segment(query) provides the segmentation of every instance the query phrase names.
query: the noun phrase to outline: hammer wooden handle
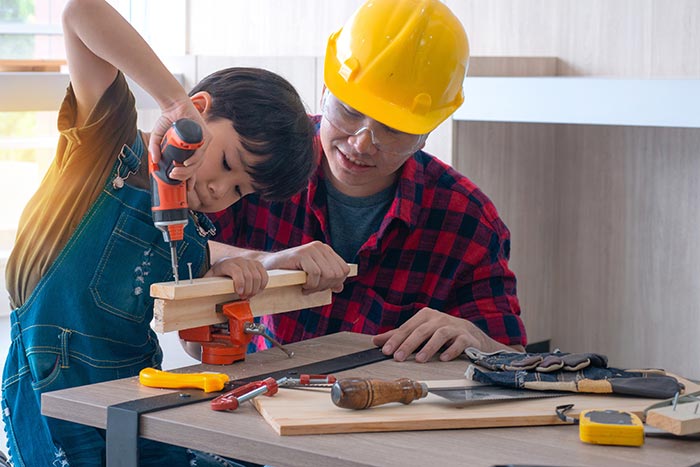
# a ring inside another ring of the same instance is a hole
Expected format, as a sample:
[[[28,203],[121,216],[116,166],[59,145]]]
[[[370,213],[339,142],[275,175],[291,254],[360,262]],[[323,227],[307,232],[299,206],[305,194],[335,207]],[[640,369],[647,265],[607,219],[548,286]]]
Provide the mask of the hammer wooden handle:
[[[351,378],[337,381],[331,389],[331,397],[334,404],[339,407],[350,409],[364,409],[392,402],[399,402],[407,404],[413,401],[427,396],[428,388],[426,384],[405,378],[390,381],[375,379]]]

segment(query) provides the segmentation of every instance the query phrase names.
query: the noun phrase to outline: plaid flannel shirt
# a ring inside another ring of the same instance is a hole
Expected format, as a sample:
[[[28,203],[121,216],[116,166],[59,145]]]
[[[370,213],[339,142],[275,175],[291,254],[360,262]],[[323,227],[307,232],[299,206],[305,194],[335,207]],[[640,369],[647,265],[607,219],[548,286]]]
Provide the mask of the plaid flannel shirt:
[[[516,292],[516,279],[508,264],[510,245],[509,231],[499,217],[494,205],[470,180],[436,158],[420,150],[404,164],[397,185],[395,197],[377,232],[369,237],[357,254],[358,276],[347,280],[343,292],[334,295],[332,305],[260,317],[275,339],[287,343],[342,331],[376,334],[397,328],[423,308],[427,307],[470,320],[492,338],[506,345],[527,344]],[[286,202],[268,202],[253,194],[245,197],[230,208],[210,216],[217,227],[216,241],[243,248],[276,251],[317,240],[330,244],[324,175],[320,164],[306,189]]]

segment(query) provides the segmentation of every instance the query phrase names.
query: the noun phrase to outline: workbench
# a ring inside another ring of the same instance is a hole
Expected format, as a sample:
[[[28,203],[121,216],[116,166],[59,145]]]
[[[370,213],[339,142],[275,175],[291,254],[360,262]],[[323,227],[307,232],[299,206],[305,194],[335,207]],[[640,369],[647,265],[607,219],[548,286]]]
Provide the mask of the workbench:
[[[700,442],[696,439],[647,436],[644,446],[638,448],[589,445],[579,441],[577,426],[557,426],[393,432],[295,436],[278,436],[249,402],[234,412],[213,412],[206,401],[190,405],[142,415],[139,434],[143,437],[257,463],[277,466],[399,466],[422,465],[445,466],[451,465],[484,467],[510,464],[548,466],[646,466],[687,467],[700,461]],[[48,416],[105,429],[107,406],[161,394],[165,391],[141,386],[136,377],[119,380],[47,393],[42,397],[42,413]],[[288,358],[276,348],[248,355],[245,361],[223,367],[200,365],[187,368],[193,372],[206,371],[225,372],[239,378],[290,368],[371,348],[371,337],[350,333],[340,333],[293,344],[294,358]],[[389,378],[407,377],[423,380],[460,378],[468,365],[466,358],[449,362],[432,361],[424,364],[388,360],[362,367],[363,376]],[[359,368],[344,373],[357,375]]]

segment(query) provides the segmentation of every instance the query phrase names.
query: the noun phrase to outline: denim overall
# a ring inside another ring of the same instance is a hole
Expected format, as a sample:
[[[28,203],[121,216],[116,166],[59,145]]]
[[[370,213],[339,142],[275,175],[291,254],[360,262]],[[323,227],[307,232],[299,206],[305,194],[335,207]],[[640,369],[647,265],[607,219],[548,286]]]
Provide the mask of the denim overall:
[[[153,301],[149,292],[152,283],[172,280],[169,248],[152,222],[149,191],[119,182],[138,169],[144,149],[140,133],[132,147],[124,147],[100,195],[80,223],[66,245],[24,305],[11,313],[11,345],[4,371],[2,389],[2,409],[12,460],[17,467],[72,466],[98,466],[104,464],[105,430],[40,416],[40,399],[43,392],[134,376],[144,367],[160,367],[162,352],[150,324],[153,313]],[[204,214],[194,213],[185,230],[185,239],[177,246],[180,264],[192,263],[194,276],[200,276],[206,268],[206,243],[213,227]],[[187,451],[181,448],[141,439],[140,449],[140,465],[189,465]]]

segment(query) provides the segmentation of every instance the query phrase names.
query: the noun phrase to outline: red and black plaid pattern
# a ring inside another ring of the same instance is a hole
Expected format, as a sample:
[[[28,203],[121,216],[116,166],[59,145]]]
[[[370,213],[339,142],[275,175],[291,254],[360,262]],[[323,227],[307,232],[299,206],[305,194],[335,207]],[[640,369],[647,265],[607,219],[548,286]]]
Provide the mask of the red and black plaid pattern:
[[[262,317],[261,320],[279,341],[287,343],[342,331],[349,331],[375,335],[398,327],[425,306],[470,320],[495,340],[508,345],[527,344],[516,292],[516,278],[508,266],[510,243],[509,232],[489,199],[468,179],[434,157],[420,151],[405,163],[397,187],[396,196],[377,233],[369,238],[357,254],[358,276],[347,280],[343,292],[334,295],[333,303],[327,306]],[[254,195],[247,196],[227,210],[211,215],[218,232],[215,240],[244,248],[275,251],[317,240],[330,244],[323,170],[319,167],[307,188],[287,202],[267,202]]]

